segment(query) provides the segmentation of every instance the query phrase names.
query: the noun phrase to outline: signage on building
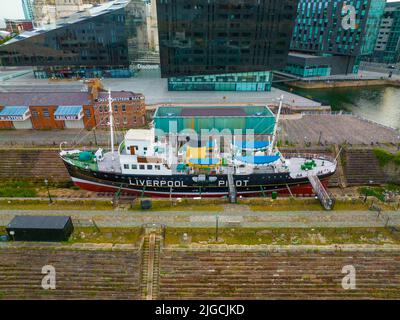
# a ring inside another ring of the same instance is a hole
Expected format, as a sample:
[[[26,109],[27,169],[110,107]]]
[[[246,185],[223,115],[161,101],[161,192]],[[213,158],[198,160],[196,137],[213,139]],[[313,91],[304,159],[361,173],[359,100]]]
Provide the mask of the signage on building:
[[[83,117],[82,116],[81,114],[77,115],[61,115],[55,116],[55,120],[79,120]]]
[[[56,115],[54,116],[55,120],[73,121],[75,121],[80,120],[83,116],[83,112],[78,113],[80,114],[68,115]]]
[[[5,121],[22,121],[24,120],[24,116],[23,115],[19,116],[21,115],[17,115],[12,116],[0,116],[0,120]]]
[[[119,102],[135,100],[142,100],[145,98],[142,96],[133,96],[129,97],[120,97],[112,98],[112,101],[115,102]],[[108,98],[100,98],[96,100],[99,102],[108,102]]]
[[[29,110],[23,114],[19,115],[6,115],[0,116],[0,121],[23,121],[27,120],[30,116],[30,114]]]

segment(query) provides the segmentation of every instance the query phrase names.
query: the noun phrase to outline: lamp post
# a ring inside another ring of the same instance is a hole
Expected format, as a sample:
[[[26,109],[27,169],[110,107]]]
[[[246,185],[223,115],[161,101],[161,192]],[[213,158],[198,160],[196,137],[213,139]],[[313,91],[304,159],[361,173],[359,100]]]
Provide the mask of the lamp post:
[[[49,180],[45,179],[44,182],[46,186],[47,191],[49,199],[49,202],[50,204],[54,202],[53,201],[51,197],[48,185],[48,181]]]
[[[96,133],[96,129],[94,127],[93,131],[95,143],[96,147],[98,147],[98,145]]]
[[[219,234],[218,236],[219,228],[219,215],[216,215],[216,233],[215,238],[216,242],[218,242]]]

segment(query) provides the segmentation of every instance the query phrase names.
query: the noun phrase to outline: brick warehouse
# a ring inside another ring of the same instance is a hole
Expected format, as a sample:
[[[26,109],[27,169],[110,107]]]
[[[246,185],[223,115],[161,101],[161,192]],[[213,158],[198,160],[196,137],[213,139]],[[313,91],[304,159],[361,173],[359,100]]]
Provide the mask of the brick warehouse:
[[[125,91],[112,91],[114,123],[116,128],[130,128],[141,127],[146,124],[146,119],[145,100],[143,95]],[[95,100],[95,120],[99,128],[107,126],[108,122],[108,92],[101,91],[103,92],[98,92],[98,96]]]
[[[4,92],[0,93],[0,129],[58,129],[83,128],[90,129],[94,127],[101,128],[108,124],[108,93],[99,87],[89,85],[88,92]],[[117,128],[129,128],[140,127],[146,124],[145,113],[145,100],[143,95],[125,91],[112,91],[113,105],[113,111],[115,118],[115,124]]]

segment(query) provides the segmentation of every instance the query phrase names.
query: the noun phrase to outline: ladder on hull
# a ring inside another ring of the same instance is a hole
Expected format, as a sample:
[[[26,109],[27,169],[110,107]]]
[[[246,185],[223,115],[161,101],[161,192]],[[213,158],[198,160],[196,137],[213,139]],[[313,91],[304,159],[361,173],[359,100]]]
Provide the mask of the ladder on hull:
[[[227,175],[228,177],[229,196],[229,199],[230,203],[236,203],[237,201],[237,192],[236,187],[233,176],[233,168],[230,168]]]
[[[332,210],[333,208],[334,202],[334,198],[330,196],[325,188],[319,179],[316,175],[309,174],[308,177],[309,180],[318,198],[325,210]]]

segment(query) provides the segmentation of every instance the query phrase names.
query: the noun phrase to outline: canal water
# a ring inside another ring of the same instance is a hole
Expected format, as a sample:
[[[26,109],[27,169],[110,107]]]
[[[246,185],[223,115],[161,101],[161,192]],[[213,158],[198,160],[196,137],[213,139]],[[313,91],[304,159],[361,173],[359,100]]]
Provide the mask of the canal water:
[[[293,88],[292,92],[331,106],[333,111],[345,110],[385,125],[400,129],[400,88],[388,87],[379,86],[379,87],[344,88],[310,89],[301,89]],[[280,86],[280,88],[288,91],[291,90],[287,87]]]

